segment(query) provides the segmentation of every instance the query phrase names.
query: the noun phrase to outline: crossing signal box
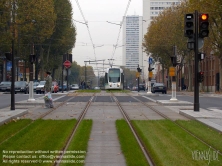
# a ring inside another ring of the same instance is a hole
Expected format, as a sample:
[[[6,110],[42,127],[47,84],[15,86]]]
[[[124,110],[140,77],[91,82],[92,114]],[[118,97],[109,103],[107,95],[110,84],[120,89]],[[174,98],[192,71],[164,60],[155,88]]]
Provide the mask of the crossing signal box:
[[[203,82],[204,78],[204,73],[202,72],[198,72],[198,82]]]
[[[12,54],[10,52],[6,52],[8,53],[5,53],[5,56],[8,61],[12,61]]]
[[[174,56],[169,57],[171,58],[171,60],[173,67],[176,67],[177,65],[177,58],[178,57]]]
[[[184,36],[189,38],[193,38],[194,36],[194,14],[192,13],[188,14],[185,14],[184,23]]]
[[[150,64],[148,70],[150,72],[153,70],[155,69],[150,67],[152,66]]]
[[[208,22],[209,15],[204,13],[199,13],[199,37],[201,38],[208,37],[209,33],[209,20]]]
[[[137,70],[138,72],[142,72],[142,68],[141,70],[138,66]]]

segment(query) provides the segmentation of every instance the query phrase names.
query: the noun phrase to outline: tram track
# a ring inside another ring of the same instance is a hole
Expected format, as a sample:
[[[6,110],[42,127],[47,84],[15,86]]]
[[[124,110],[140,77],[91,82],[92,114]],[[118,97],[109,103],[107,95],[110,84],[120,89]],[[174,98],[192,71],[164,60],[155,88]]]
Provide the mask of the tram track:
[[[112,92],[112,98],[113,96],[114,100],[119,108],[119,109],[123,116],[130,128],[140,147],[146,159],[150,166],[155,166],[154,162],[151,157],[148,151],[148,150],[141,139],[140,138],[138,134],[135,129],[131,123],[130,118],[126,112],[123,108],[118,100],[114,95]]]
[[[222,153],[215,147],[214,147],[206,142],[202,139],[196,135],[194,135],[196,134],[192,132],[187,129],[175,121],[173,120],[169,117],[156,109],[150,105],[149,105],[146,103],[133,96],[128,94],[128,95],[144,105],[153,111],[161,116],[165,119],[169,120],[183,130],[187,133],[201,142],[207,146],[215,151],[217,151],[219,155],[220,154],[222,157]]]
[[[93,95],[87,103],[85,107],[79,116],[77,120],[77,122],[72,131],[71,134],[68,139],[66,143],[65,142],[65,146],[62,149],[63,153],[59,154],[59,158],[57,158],[57,162],[55,162],[54,166],[59,166],[63,157],[69,146],[74,136],[79,125],[84,118],[92,102],[94,97],[95,97],[95,92]]]

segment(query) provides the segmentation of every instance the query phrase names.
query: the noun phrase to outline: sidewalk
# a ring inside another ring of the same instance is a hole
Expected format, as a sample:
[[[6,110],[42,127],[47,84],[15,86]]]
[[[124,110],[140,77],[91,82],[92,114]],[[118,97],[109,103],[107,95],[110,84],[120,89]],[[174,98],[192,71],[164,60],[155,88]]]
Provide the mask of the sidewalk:
[[[149,95],[146,95],[144,96],[154,102],[161,104],[174,111],[190,119],[193,119],[205,124],[208,126],[217,130],[220,132],[222,132],[222,111],[216,110],[211,110],[211,111],[204,109],[200,108],[200,111],[194,111],[193,105],[195,105],[191,102],[184,101],[176,100],[178,101],[164,100],[156,100],[149,98]],[[222,94],[208,93],[200,93],[200,95],[204,96],[208,96],[221,97],[222,99]],[[177,92],[177,94],[181,95],[182,94],[193,96],[195,92],[179,91],[181,92]],[[142,96],[144,95],[140,94],[138,94]],[[150,94],[150,95],[154,95],[155,94]]]
[[[44,96],[41,97],[37,98],[36,97],[35,101],[30,101],[24,100],[19,102],[15,102],[15,110],[11,110],[10,106],[5,108],[0,109],[0,125],[7,123],[13,120],[15,121],[19,119],[23,116],[28,113],[28,109],[32,107],[41,106],[43,107],[44,105],[44,100],[43,98]],[[63,94],[65,95],[69,93],[65,92],[63,93],[57,93],[59,96],[59,94]]]

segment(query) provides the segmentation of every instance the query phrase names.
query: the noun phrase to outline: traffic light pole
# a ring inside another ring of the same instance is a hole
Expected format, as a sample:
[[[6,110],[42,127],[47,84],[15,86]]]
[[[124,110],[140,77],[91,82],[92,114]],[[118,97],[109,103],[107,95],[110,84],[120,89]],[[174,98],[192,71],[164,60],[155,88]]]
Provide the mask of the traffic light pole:
[[[150,72],[153,72],[151,71],[150,70],[150,64],[149,62],[148,72],[149,76],[148,77],[148,90],[147,94],[151,94],[151,81]]]
[[[176,75],[175,77],[176,73],[175,72],[173,77],[172,75],[172,96],[170,100],[171,101],[178,101],[176,97]],[[175,69],[176,72],[177,61],[177,57],[176,59],[177,53],[177,47],[175,46],[173,46],[173,66]]]
[[[195,65],[194,65],[195,67],[194,72],[195,76],[194,85],[194,111],[199,111],[199,88],[198,75],[199,65],[198,67],[199,63],[198,65],[199,60],[197,59],[199,59],[198,56],[198,24],[199,26],[198,21],[199,21],[198,18],[199,18],[198,16],[198,12],[199,11],[195,10],[195,36],[194,34],[195,38],[195,46],[194,44],[195,51],[194,49],[195,53]]]

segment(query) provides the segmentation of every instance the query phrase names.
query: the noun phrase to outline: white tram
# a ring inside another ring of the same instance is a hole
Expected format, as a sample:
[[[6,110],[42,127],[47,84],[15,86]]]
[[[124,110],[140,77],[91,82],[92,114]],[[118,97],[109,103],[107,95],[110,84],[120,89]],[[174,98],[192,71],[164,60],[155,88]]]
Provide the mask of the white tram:
[[[123,89],[124,78],[124,74],[122,69],[120,68],[114,67],[116,68],[107,68],[105,72],[105,89],[111,90],[112,89]]]

